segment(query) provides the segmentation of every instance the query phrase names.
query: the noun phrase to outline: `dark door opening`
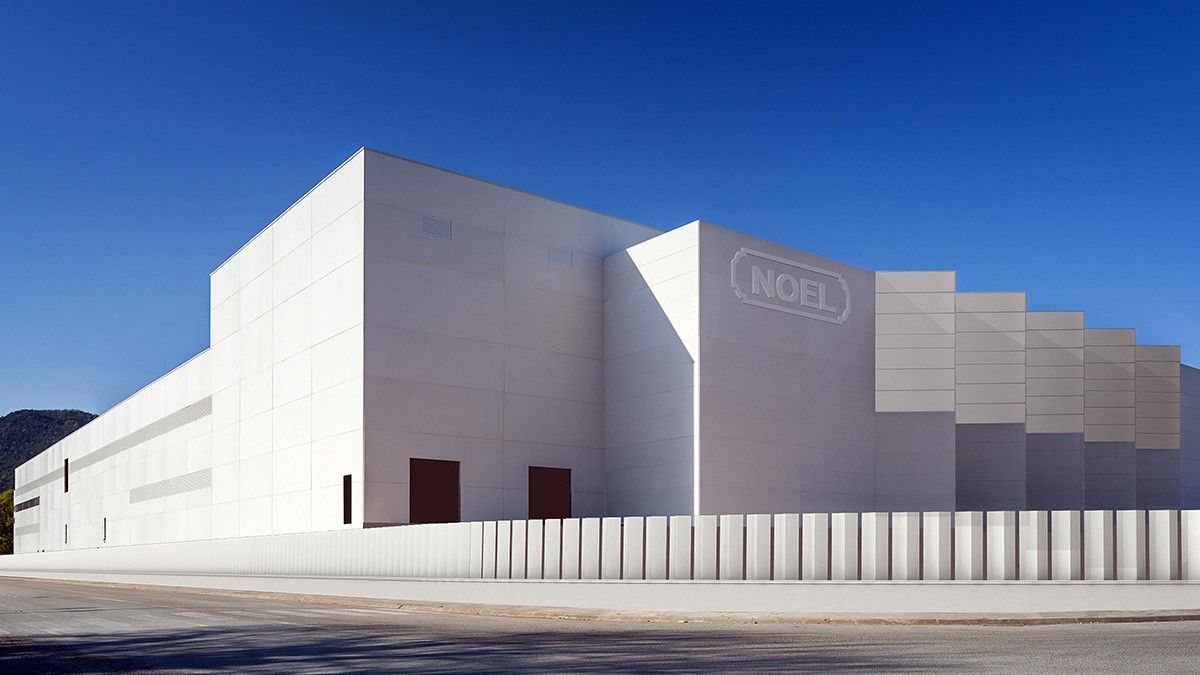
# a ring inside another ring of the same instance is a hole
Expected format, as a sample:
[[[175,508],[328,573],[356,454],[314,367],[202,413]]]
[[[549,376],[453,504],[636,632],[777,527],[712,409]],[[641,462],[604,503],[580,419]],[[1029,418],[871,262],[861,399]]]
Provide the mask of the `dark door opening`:
[[[571,518],[571,469],[529,466],[528,517],[532,519],[557,518]]]
[[[459,462],[452,461],[410,458],[410,523],[444,523],[460,521],[460,493]]]

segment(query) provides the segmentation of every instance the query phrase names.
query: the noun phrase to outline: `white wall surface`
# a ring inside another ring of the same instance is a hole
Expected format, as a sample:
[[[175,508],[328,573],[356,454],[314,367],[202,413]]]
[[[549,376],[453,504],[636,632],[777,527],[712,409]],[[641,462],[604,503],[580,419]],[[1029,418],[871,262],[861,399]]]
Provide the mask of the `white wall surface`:
[[[18,553],[208,538],[211,534],[211,489],[204,471],[211,467],[212,447],[211,422],[210,351],[205,351],[146,387],[16,469],[15,504],[37,499],[40,504],[15,512],[15,549]],[[69,491],[64,491],[64,459],[69,461]],[[176,477],[196,473],[190,480],[169,482]],[[144,500],[145,495],[161,495]]]
[[[699,348],[699,265],[700,223],[692,223],[653,238],[604,259],[604,347],[607,510],[612,515],[664,515],[692,513],[695,505],[696,402],[697,390],[695,369]]]
[[[354,476],[354,525],[362,524],[363,152],[355,154],[211,273],[211,347],[21,467],[16,474],[19,487],[57,469],[58,479],[28,494],[40,496],[41,505],[18,512],[19,550],[107,546],[279,533],[342,527],[342,475]],[[71,459],[69,493],[62,494],[62,459]]]
[[[651,228],[377,152],[365,152],[365,230],[365,465],[367,477],[366,523],[405,523],[409,517],[409,458],[459,460],[463,519],[526,516],[529,465],[571,468],[573,512],[579,515],[604,514],[604,257],[658,234]]]
[[[340,166],[212,273],[213,457],[212,537],[226,537],[339,528],[343,526],[343,475],[352,475],[352,525],[362,526],[363,299],[363,209],[364,151],[360,151]]]
[[[700,226],[699,462],[699,513],[782,512],[801,510],[859,511],[875,508],[875,422],[874,413],[875,275],[870,272],[702,222]],[[764,278],[775,278],[774,298],[753,280],[756,265]],[[843,282],[849,290],[848,313],[845,309]],[[806,291],[782,279],[792,275]],[[821,295],[832,311],[821,310]]]

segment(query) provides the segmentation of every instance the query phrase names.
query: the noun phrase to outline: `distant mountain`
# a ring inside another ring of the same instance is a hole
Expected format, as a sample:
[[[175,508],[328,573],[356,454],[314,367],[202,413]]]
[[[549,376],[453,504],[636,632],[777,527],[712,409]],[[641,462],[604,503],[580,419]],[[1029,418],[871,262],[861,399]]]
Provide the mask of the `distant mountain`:
[[[15,468],[92,420],[97,415],[79,410],[17,410],[0,418],[0,492],[13,488]]]

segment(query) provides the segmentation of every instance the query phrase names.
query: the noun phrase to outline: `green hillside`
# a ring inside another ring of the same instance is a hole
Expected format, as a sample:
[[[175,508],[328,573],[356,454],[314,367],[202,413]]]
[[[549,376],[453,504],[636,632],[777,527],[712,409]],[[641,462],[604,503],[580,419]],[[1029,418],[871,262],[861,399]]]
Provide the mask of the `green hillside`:
[[[78,410],[17,410],[0,418],[0,492],[13,488],[14,474],[16,467],[95,418],[94,414]]]

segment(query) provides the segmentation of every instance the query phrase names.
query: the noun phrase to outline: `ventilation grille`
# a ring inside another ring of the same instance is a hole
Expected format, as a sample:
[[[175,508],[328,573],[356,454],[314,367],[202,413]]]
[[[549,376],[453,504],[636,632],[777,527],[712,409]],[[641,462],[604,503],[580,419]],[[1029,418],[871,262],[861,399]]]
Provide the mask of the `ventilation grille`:
[[[74,472],[100,462],[137,445],[153,439],[211,414],[212,408],[212,397],[206,397],[162,418],[75,460],[71,468]],[[14,494],[21,495],[50,483],[62,477],[62,468],[59,467],[44,476],[18,488]]]
[[[422,231],[427,235],[448,240],[452,239],[453,233],[453,227],[451,221],[430,216],[422,216],[421,221]]]
[[[201,470],[166,479],[131,489],[129,499],[131,504],[211,487],[211,469],[206,468]]]
[[[13,509],[14,513],[23,511],[40,505],[40,495],[39,497],[35,497],[19,503],[15,505]]]
[[[14,536],[18,536],[38,533],[40,531],[39,524],[34,523],[16,527],[13,530]]]
[[[573,250],[553,246],[549,246],[547,258],[550,263],[570,268],[573,267]]]
[[[14,493],[14,496],[18,496],[54,482],[61,478],[63,474],[63,468],[60,466],[50,472],[39,478],[17,488]]]

